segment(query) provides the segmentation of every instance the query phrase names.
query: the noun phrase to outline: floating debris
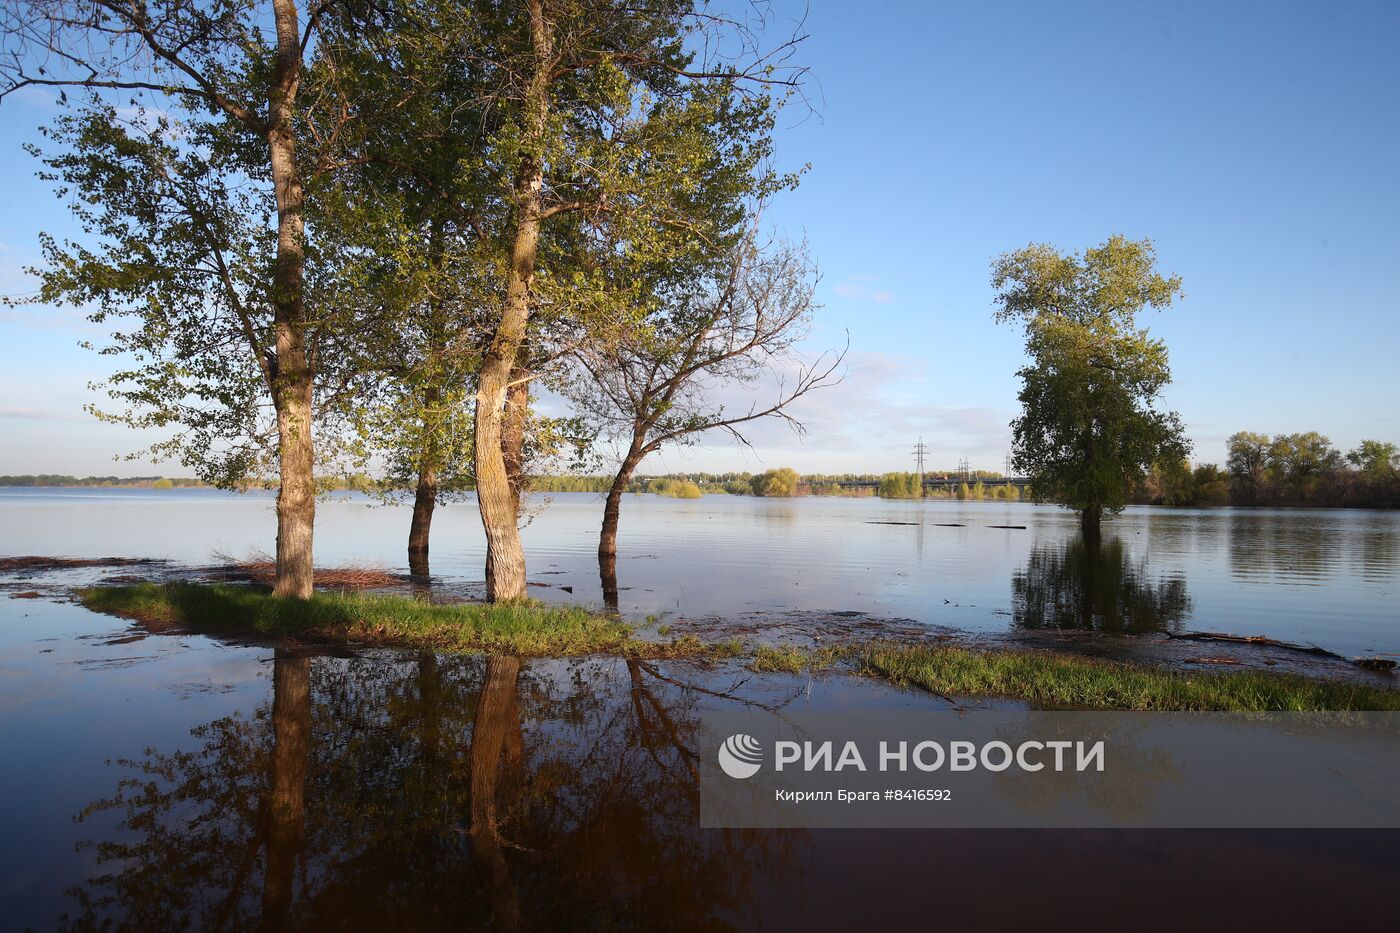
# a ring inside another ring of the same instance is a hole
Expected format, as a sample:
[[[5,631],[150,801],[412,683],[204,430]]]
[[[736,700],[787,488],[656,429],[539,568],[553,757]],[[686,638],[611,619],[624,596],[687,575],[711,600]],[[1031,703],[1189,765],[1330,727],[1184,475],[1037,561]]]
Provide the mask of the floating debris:
[[[1319,646],[1299,644],[1281,641],[1262,636],[1242,636],[1225,633],[1201,632],[1171,633],[1167,631],[1166,636],[1170,639],[1201,641],[1214,641],[1256,645],[1336,658],[1343,658],[1343,656]]]

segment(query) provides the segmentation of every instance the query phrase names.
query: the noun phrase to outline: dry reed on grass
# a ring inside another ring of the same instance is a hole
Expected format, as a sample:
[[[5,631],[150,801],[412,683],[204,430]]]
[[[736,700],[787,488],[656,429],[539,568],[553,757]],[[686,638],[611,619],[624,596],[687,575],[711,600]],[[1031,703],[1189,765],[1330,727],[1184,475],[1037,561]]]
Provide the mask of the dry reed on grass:
[[[351,563],[333,567],[316,567],[314,573],[314,582],[319,587],[334,589],[371,589],[398,586],[404,582],[402,577],[372,564]],[[249,580],[254,583],[270,585],[275,581],[276,565],[272,556],[260,551],[250,552],[247,557],[239,558],[223,552],[215,551],[212,555],[219,564],[216,571],[225,575]]]

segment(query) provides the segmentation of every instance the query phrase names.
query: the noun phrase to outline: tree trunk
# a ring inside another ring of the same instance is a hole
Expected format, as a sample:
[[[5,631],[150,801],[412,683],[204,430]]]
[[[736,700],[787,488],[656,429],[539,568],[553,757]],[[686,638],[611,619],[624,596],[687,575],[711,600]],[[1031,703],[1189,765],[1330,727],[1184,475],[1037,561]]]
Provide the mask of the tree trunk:
[[[511,383],[507,391],[505,412],[502,427],[502,455],[514,504],[515,514],[518,521],[524,478],[525,454],[525,433],[529,404],[528,367],[517,362],[511,373]],[[488,593],[495,587],[495,563],[488,542],[486,573]],[[523,356],[527,351],[522,343],[517,356]]]
[[[605,554],[600,550],[599,557],[599,568],[605,609],[616,612],[619,607],[619,589],[616,570],[616,553],[609,553]]]
[[[292,897],[296,861],[303,844],[305,813],[305,784],[308,772],[311,737],[310,657],[294,656],[278,649],[274,659],[274,694],[272,714],[274,744],[271,756],[265,832],[267,854],[261,903],[263,928],[271,930],[285,928]]]
[[[529,368],[518,361],[511,374],[511,383],[507,391],[505,412],[503,422],[502,452],[512,496],[518,513],[523,489],[525,460],[525,436],[529,405]],[[523,344],[518,354],[522,355],[526,352]]]
[[[491,566],[487,581],[487,599],[494,601],[522,599],[526,593],[525,560],[517,522],[517,511],[504,458],[502,432],[508,385],[528,324],[542,209],[543,166],[542,153],[548,110],[549,71],[552,54],[547,25],[539,0],[529,0],[530,29],[535,61],[526,98],[527,140],[514,188],[515,202],[514,231],[505,302],[498,326],[485,355],[479,375],[474,437],[477,495]]]
[[[1101,533],[1101,521],[1102,509],[1097,506],[1091,506],[1081,511],[1081,527],[1083,536],[1086,540],[1097,541]]]
[[[408,554],[411,576],[425,578],[429,576],[429,551],[431,526],[438,493],[438,470],[440,462],[437,432],[440,427],[436,422],[440,393],[437,387],[428,385],[423,394],[423,435],[419,451],[418,480],[408,542]]]
[[[279,361],[299,356],[296,365],[303,373],[285,376],[289,384],[284,384],[278,392],[279,468],[280,483],[276,509],[278,524],[276,548],[276,575],[273,596],[307,599],[313,594],[313,539],[316,497],[314,469],[314,452],[311,428],[312,406],[310,377],[300,345],[301,336],[279,326],[278,346],[287,348],[285,354],[279,349]]]
[[[429,576],[429,546],[431,525],[436,504],[438,488],[436,471],[432,465],[425,462],[420,468],[408,543],[408,557],[411,576],[425,578]]]
[[[278,237],[272,297],[276,351],[271,390],[279,432],[279,473],[277,561],[274,595],[302,599],[311,597],[313,582],[313,536],[315,505],[314,451],[312,433],[312,370],[305,345],[303,188],[297,171],[293,118],[301,65],[300,31],[295,0],[273,0],[277,48],[269,97],[268,142],[271,173],[278,210]]]
[[[634,434],[633,443],[622,462],[611,486],[606,500],[598,547],[599,566],[605,606],[615,611],[618,605],[618,587],[616,573],[617,536],[622,498],[636,468],[644,456],[641,443],[642,437]]]

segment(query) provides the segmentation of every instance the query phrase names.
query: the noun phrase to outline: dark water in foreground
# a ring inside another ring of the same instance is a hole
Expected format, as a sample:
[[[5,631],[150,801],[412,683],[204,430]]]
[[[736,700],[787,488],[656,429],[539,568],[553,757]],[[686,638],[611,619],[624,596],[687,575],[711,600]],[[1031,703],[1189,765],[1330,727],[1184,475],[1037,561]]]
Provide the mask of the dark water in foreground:
[[[0,581],[0,929],[90,928],[111,920],[130,929],[854,929],[895,923],[979,928],[1282,928],[1374,924],[1389,910],[1381,895],[1400,874],[1400,832],[1006,831],[727,831],[698,829],[694,731],[702,711],[756,704],[787,710],[931,709],[944,700],[851,677],[756,676],[736,667],[598,659],[524,661],[379,652],[313,656],[186,635],[148,636],[63,600],[61,588],[122,572],[99,568]],[[1361,513],[1132,512],[1094,555],[1076,548],[1070,521],[1051,510],[991,504],[644,499],[627,503],[619,571],[626,613],[780,619],[785,613],[854,611],[988,632],[1081,625],[1110,630],[1219,629],[1316,642],[1339,651],[1396,651],[1396,516]],[[0,490],[0,555],[144,556],[207,564],[214,548],[236,553],[270,545],[270,502],[198,493],[17,492]],[[538,596],[597,603],[593,497],[561,497],[525,531]],[[317,552],[329,564],[357,558],[399,567],[404,514],[351,501],[323,506]],[[433,571],[448,586],[479,580],[480,535],[470,504],[447,509],[439,524]]]
[[[413,655],[310,656],[185,636],[139,636],[116,621],[47,600],[9,600],[0,641],[0,788],[6,839],[0,855],[0,914],[5,928],[89,927],[113,917],[132,929],[804,929],[848,929],[884,923],[1067,927],[1269,924],[1280,928],[1374,917],[1375,898],[1400,872],[1400,834],[1391,832],[729,831],[697,829],[694,730],[701,710],[758,704],[788,710],[933,708],[938,699],[853,678],[756,677],[736,668],[596,659],[553,661]]]

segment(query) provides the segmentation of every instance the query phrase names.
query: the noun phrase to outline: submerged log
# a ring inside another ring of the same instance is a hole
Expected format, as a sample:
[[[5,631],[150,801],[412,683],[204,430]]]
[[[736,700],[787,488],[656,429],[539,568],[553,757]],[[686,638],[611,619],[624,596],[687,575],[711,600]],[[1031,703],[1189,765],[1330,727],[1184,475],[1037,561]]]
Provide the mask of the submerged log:
[[[1167,637],[1172,639],[1198,641],[1216,641],[1263,646],[1334,658],[1345,659],[1342,655],[1316,645],[1285,642],[1262,636],[1248,636],[1232,635],[1227,633],[1201,632],[1168,633]]]

